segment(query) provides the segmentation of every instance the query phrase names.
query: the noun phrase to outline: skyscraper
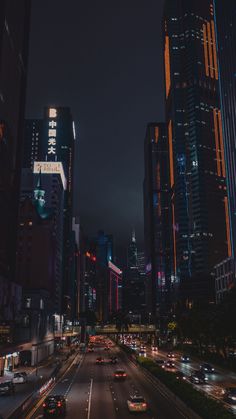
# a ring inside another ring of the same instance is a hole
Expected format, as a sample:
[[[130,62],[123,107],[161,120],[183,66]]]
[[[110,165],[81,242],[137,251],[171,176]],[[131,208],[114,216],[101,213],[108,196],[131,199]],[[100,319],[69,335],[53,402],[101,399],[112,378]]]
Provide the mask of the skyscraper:
[[[174,257],[176,250],[173,246],[173,237],[175,234],[174,224],[172,218],[172,194],[170,186],[169,165],[167,135],[166,125],[163,123],[149,123],[147,129],[145,143],[145,168],[144,191],[144,222],[145,238],[146,278],[147,311],[155,315],[158,308],[162,313],[168,311],[167,303],[169,304],[171,297],[171,284],[176,281],[176,269]]]
[[[133,229],[130,241],[127,248],[127,265],[124,271],[123,276],[124,281],[123,288],[123,309],[127,312],[129,312],[129,316],[132,321],[141,321],[141,316],[144,317],[145,305],[145,264],[143,256],[145,256],[138,253],[138,249],[136,239],[135,232]]]
[[[33,365],[53,352],[54,348],[53,321],[54,313],[61,314],[62,269],[63,229],[63,207],[64,193],[63,178],[58,174],[31,174],[35,184],[32,198],[26,196],[21,200],[19,214],[18,244],[17,261],[17,280],[22,286],[22,316],[19,320],[17,330],[19,340],[28,341],[28,347],[32,354],[31,359],[31,364]]]
[[[127,252],[127,264],[128,268],[137,268],[138,263],[137,258],[137,246],[135,232],[133,229],[132,234],[132,236],[131,241],[128,247]]]
[[[235,51],[236,41],[236,22],[235,24],[236,13],[235,0],[228,0],[225,2],[215,0],[214,4],[215,8],[215,15],[217,35],[219,70],[220,91],[223,127],[223,134],[225,151],[227,184],[229,201],[229,212],[230,226],[232,245],[232,255],[235,259],[236,251],[236,184],[235,180],[236,176],[236,126],[235,122],[236,118],[236,57]]]
[[[24,164],[28,167],[32,167],[33,162],[37,159],[39,166],[41,161],[43,168],[48,161],[48,169],[51,170],[50,162],[62,164],[63,166],[66,182],[66,186],[64,200],[64,207],[63,211],[64,217],[64,228],[63,273],[63,289],[62,293],[63,297],[64,314],[71,320],[75,311],[74,303],[76,299],[75,293],[77,293],[75,277],[76,274],[75,269],[75,236],[72,229],[73,207],[73,171],[75,139],[75,128],[70,108],[66,107],[45,107],[43,118],[39,119],[26,120],[25,125],[25,139]]]
[[[30,0],[24,0],[20,2],[16,0],[2,0],[0,6],[0,276],[6,277],[12,280],[14,275],[16,243],[16,236],[17,216],[20,182],[20,174],[22,162],[23,132],[25,100],[29,33],[30,11]]]
[[[213,2],[209,0],[166,0],[163,26],[164,38],[165,81],[166,95],[166,115],[169,150],[170,178],[172,193],[174,242],[176,275],[180,280],[182,296],[186,300],[212,299],[214,290],[214,283],[212,275],[213,267],[223,259],[231,255],[231,250],[226,183],[225,179],[226,175],[222,126],[222,118],[219,99],[219,75],[217,57]]]

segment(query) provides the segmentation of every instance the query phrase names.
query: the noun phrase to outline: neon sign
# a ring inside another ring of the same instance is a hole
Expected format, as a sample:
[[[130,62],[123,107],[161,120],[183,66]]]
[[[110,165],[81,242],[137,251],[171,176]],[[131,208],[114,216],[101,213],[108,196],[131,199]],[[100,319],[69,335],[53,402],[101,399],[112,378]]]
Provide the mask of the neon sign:
[[[58,117],[57,116],[57,109],[53,108],[49,108],[49,117],[50,119],[48,123],[48,145],[47,154],[50,155],[56,155],[57,134],[57,122],[54,118]]]

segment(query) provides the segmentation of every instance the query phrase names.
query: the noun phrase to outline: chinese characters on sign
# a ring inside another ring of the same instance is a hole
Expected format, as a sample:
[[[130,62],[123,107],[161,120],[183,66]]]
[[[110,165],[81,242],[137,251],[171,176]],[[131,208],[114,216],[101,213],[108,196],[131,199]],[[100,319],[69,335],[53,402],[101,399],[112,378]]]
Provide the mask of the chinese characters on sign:
[[[49,111],[49,119],[50,117],[48,124],[48,147],[47,154],[52,156],[55,155],[56,157],[56,147],[57,127],[57,122],[55,119],[57,116],[57,109],[53,108],[50,108]]]

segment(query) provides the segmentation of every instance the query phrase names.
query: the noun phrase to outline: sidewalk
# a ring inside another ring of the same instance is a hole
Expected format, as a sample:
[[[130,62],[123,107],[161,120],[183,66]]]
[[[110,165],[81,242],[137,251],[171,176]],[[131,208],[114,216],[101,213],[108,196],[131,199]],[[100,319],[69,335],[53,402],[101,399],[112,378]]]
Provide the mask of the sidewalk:
[[[4,419],[7,419],[13,411],[25,401],[31,394],[42,386],[46,382],[53,372],[58,362],[65,360],[67,354],[64,351],[59,354],[55,354],[45,361],[38,366],[37,368],[33,367],[28,367],[18,368],[15,372],[19,372],[24,371],[27,373],[27,382],[23,384],[15,384],[15,394],[10,396],[4,396],[4,395],[0,397],[0,415],[2,415]],[[4,377],[1,377],[1,381],[7,381],[7,379],[12,379],[14,372],[8,372],[7,372]]]

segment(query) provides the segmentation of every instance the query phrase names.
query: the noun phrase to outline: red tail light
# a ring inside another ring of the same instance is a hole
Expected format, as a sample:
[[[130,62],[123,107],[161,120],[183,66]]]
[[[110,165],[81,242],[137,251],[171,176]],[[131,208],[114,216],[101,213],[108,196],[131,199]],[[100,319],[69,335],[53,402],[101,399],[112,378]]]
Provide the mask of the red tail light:
[[[59,401],[57,404],[58,407],[61,407],[62,405],[61,401],[60,403]]]
[[[146,407],[147,406],[145,402],[144,404],[143,402],[142,407]]]
[[[46,407],[46,403],[43,403],[43,407]]]

